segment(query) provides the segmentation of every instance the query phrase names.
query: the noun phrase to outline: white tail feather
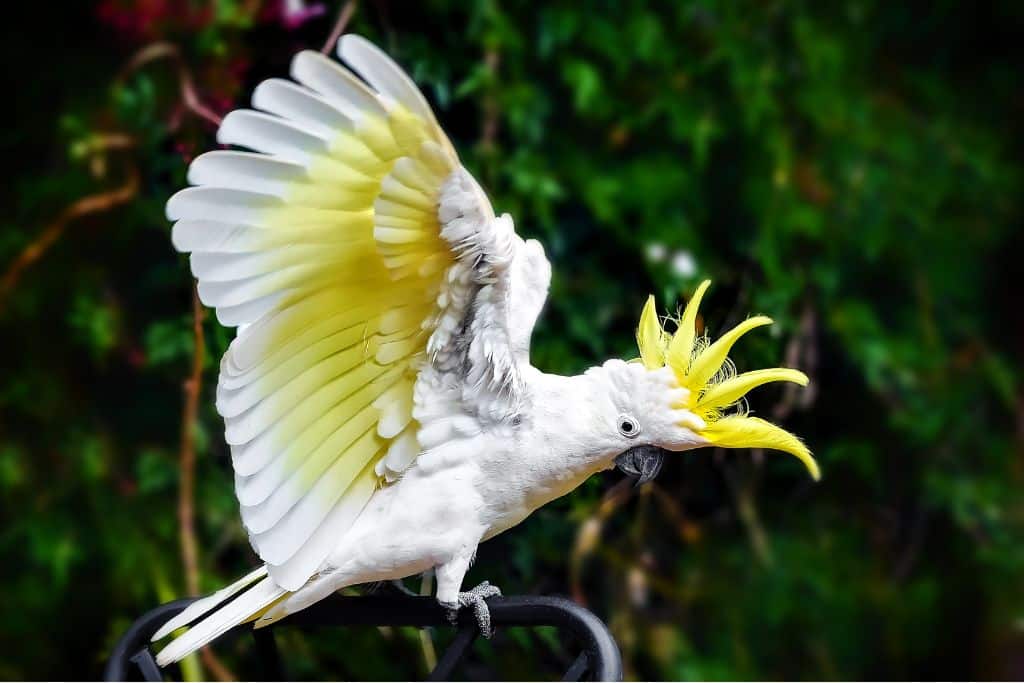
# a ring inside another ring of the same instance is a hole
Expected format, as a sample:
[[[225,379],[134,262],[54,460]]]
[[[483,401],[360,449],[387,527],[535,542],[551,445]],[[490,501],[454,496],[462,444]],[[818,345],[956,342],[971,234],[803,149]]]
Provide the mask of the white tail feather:
[[[178,661],[212,641],[232,628],[248,620],[288,592],[279,586],[271,578],[266,577],[246,592],[208,616],[190,628],[186,633],[172,641],[157,655],[156,662],[162,667]],[[166,625],[160,632],[168,630]],[[239,584],[233,584],[229,588],[233,588]],[[263,567],[262,572],[267,572]]]
[[[176,616],[164,624],[154,635],[151,640],[155,642],[168,635],[175,630],[189,624],[216,607],[243,589],[267,575],[267,569],[265,565],[248,574],[229,586],[223,588],[210,595],[197,600]]]

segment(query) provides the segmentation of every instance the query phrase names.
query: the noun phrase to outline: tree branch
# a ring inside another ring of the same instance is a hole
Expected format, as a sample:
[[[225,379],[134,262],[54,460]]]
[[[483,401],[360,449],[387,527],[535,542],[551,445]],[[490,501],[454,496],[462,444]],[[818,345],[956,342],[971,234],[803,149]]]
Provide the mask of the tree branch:
[[[194,80],[190,71],[187,67],[178,47],[172,43],[160,41],[148,45],[137,52],[129,61],[118,76],[117,81],[123,81],[127,76],[150,62],[162,59],[170,59],[175,63],[179,77],[181,98],[186,108],[191,112],[217,126],[221,123],[222,117],[201,102],[196,90]]]
[[[320,51],[323,54],[327,54],[332,50],[350,22],[357,8],[358,4],[355,0],[348,0],[342,7],[332,30]]]
[[[195,529],[194,499],[195,477],[195,458],[194,435],[198,420],[198,411],[205,351],[205,340],[202,325],[205,313],[197,291],[193,285],[192,302],[194,348],[191,372],[183,387],[184,396],[179,455],[180,475],[178,510],[180,545],[187,592],[193,596],[200,595],[198,553],[198,545]],[[178,47],[172,43],[161,41],[148,45],[137,52],[119,74],[117,80],[121,81],[146,64],[161,59],[168,59],[174,62],[179,78],[181,99],[187,110],[216,126],[220,125],[222,117],[205,105],[198,96],[193,77]],[[222,681],[237,680],[237,676],[218,659],[211,649],[205,647],[199,652],[202,662],[214,677]]]
[[[755,557],[760,564],[765,567],[772,567],[774,560],[769,539],[761,521],[757,505],[755,476],[748,473],[746,477],[739,471],[740,465],[735,469],[723,463],[722,467],[726,483],[734,498],[737,515],[747,533],[749,541]],[[763,460],[763,449],[754,449],[752,455]],[[724,449],[715,449],[720,453]]]
[[[807,409],[813,404],[817,393],[817,387],[815,382],[818,360],[818,352],[816,343],[817,315],[813,306],[809,301],[804,304],[797,331],[790,339],[785,352],[784,366],[791,368],[802,368],[812,381],[807,387],[800,387],[796,384],[788,383],[784,386],[782,398],[773,409],[773,417],[777,422],[786,419],[796,407]]]
[[[194,524],[195,449],[194,434],[197,424],[203,365],[205,356],[205,341],[202,323],[205,314],[196,289],[193,285],[192,303],[194,348],[191,371],[183,386],[184,395],[179,452],[180,476],[178,510],[180,540],[186,587],[190,595],[199,595],[199,580],[198,555]]]
[[[482,107],[482,128],[480,144],[482,149],[486,152],[493,151],[497,141],[500,121],[500,112],[497,99],[490,88],[483,98]],[[494,48],[488,48],[484,56],[484,63],[492,78],[496,76],[501,60],[501,54]]]
[[[139,186],[139,179],[136,169],[130,168],[125,182],[117,188],[78,199],[65,209],[31,242],[26,246],[10,265],[0,280],[0,311],[22,274],[43,256],[63,234],[68,225],[74,220],[91,214],[104,212],[126,203],[136,196]]]
[[[580,523],[569,559],[569,574],[570,590],[574,601],[585,606],[587,603],[582,584],[583,561],[598,548],[604,524],[614,511],[627,502],[636,491],[631,479],[625,478],[606,491],[596,510]]]
[[[180,476],[178,506],[179,536],[187,592],[192,596],[200,595],[198,552],[198,542],[196,537],[194,504],[195,492],[195,433],[198,423],[198,414],[202,383],[202,374],[205,358],[205,338],[203,327],[205,311],[193,284],[192,300],[193,334],[194,344],[192,364],[189,376],[183,384],[184,395],[181,428],[179,458]],[[208,647],[199,651],[202,662],[215,678],[222,681],[236,680],[236,675],[224,665]]]
[[[108,210],[131,200],[138,193],[139,179],[137,170],[131,167],[127,181],[119,188],[79,199],[68,207],[29,244],[10,265],[0,280],[0,311],[25,270],[41,258],[63,234],[68,224],[79,217]],[[148,63],[160,59],[172,59],[177,67],[181,86],[181,96],[186,109],[217,126],[222,118],[202,103],[197,94],[191,73],[187,68],[178,47],[168,42],[157,42],[144,47],[132,57],[116,78],[115,82],[123,81],[128,75]],[[117,133],[99,135],[87,142],[81,152],[87,154],[100,150],[133,148],[134,140],[128,136]]]
[[[426,672],[432,672],[437,665],[437,658],[436,649],[433,642],[431,629],[429,627],[419,629],[418,633],[420,646]],[[433,593],[433,586],[434,570],[430,569],[423,573],[419,594],[430,597]]]

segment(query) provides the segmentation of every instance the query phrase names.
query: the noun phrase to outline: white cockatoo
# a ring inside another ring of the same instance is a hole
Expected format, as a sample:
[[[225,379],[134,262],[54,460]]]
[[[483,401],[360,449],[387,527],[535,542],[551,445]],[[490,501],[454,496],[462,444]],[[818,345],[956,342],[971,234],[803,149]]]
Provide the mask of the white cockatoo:
[[[656,473],[664,453],[708,446],[773,448],[799,456],[816,479],[818,469],[807,448],[790,433],[733,407],[752,388],[771,381],[808,382],[796,369],[768,369],[736,375],[726,355],[740,335],[771,320],[751,317],[713,343],[696,334],[697,307],[708,283],[700,285],[671,334],[663,329],[650,298],[640,318],[638,360],[612,360],[572,378],[547,374],[529,364],[530,337],[550,286],[550,265],[539,242],[517,237],[510,215],[496,216],[484,191],[464,167],[414,82],[376,46],[354,34],[339,40],[338,53],[351,71],[317,52],[301,52],[291,63],[292,80],[267,79],[252,94],[253,110],[234,110],[221,123],[217,141],[252,151],[211,151],[192,161],[187,178],[195,186],[175,194],[166,205],[176,249],[189,253],[201,300],[238,333],[221,361],[215,405],[225,420],[242,520],[262,566],[237,582],[195,603],[161,629],[154,640],[193,623],[158,655],[160,665],[175,662],[240,623],[268,625],[349,585],[408,577],[434,568],[437,600],[452,611],[471,603],[484,621],[490,587],[464,592],[461,584],[480,543],[516,525],[539,507],[575,489],[592,474],[615,466],[644,480]]]

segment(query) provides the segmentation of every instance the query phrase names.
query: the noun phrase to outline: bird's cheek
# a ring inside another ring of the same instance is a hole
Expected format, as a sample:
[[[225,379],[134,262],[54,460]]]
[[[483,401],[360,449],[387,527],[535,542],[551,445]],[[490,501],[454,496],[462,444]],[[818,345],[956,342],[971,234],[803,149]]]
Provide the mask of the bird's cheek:
[[[699,416],[688,410],[673,410],[671,418],[673,424],[686,430],[692,433],[698,433],[703,431],[707,426],[705,421]]]
[[[699,434],[705,427],[705,422],[698,417],[687,411],[685,420],[677,418],[673,425],[669,428],[666,439],[658,445],[668,450],[675,451],[682,451],[707,445],[708,441]]]
[[[668,390],[667,393],[668,404],[671,406],[684,406],[688,404],[690,393],[688,389],[677,387]]]

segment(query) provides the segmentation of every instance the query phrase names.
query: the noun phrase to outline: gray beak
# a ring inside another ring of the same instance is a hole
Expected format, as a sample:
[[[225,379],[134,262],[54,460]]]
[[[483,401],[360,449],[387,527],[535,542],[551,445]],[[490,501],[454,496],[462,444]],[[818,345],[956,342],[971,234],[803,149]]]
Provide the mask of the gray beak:
[[[667,451],[659,447],[646,445],[634,447],[620,454],[614,461],[617,468],[626,475],[636,479],[635,485],[638,486],[655,478],[660,471]]]

